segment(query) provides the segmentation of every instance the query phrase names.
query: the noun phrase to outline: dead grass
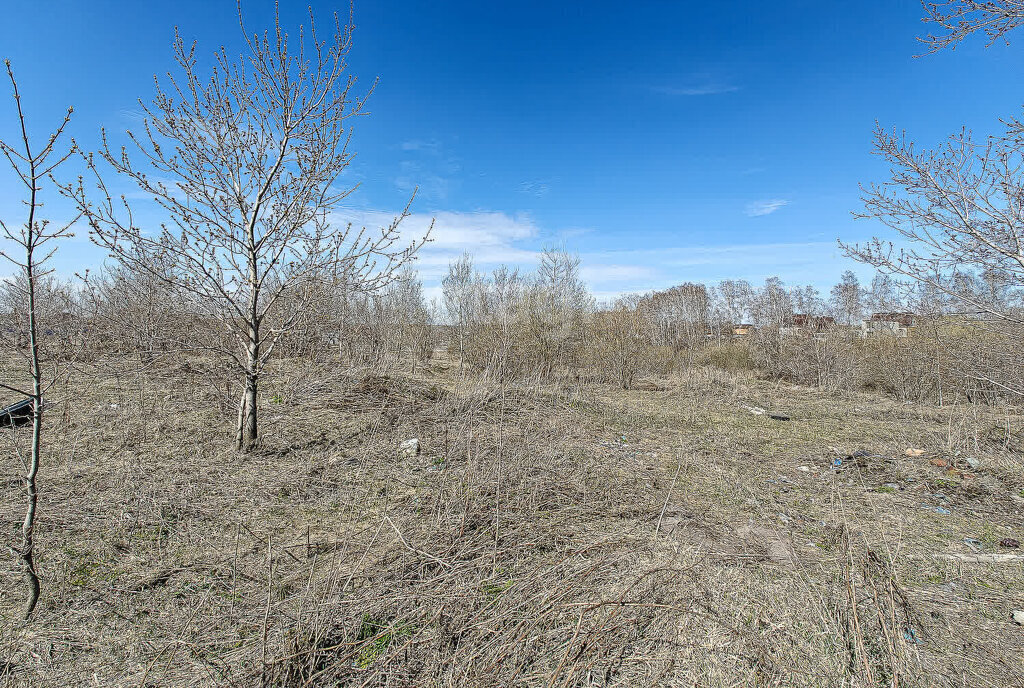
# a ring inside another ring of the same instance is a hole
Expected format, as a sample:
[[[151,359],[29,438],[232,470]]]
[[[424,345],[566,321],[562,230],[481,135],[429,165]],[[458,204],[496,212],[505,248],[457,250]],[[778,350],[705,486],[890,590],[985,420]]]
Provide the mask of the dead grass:
[[[45,593],[36,619],[19,623],[20,584],[13,556],[0,563],[0,666],[9,685],[554,686],[720,685],[807,686],[1024,686],[1024,637],[1009,615],[1024,606],[1023,564],[942,560],[943,553],[998,552],[1002,537],[1022,538],[1020,414],[965,405],[938,409],[861,394],[830,394],[702,367],[628,392],[609,385],[507,385],[460,377],[442,361],[416,375],[282,369],[264,390],[264,447],[245,458],[229,450],[231,410],[201,364],[160,364],[142,374],[73,376],[47,438],[51,459],[44,469],[38,541]],[[13,538],[20,512],[17,458],[3,446],[3,536]],[[396,446],[407,437],[420,438],[422,454],[402,459]],[[791,417],[789,422],[750,413],[751,405]],[[905,455],[908,446],[928,450],[922,458]]]

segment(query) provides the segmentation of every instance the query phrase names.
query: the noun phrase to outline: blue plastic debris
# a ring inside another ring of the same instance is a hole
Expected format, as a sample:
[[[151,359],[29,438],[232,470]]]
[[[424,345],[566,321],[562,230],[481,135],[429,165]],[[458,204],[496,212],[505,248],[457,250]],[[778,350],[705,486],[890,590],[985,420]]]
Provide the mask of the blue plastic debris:
[[[840,467],[842,464],[842,459],[836,458],[835,460],[834,458],[833,463],[832,462],[833,467]]]
[[[948,515],[951,514],[951,511],[942,507],[935,507],[935,509],[936,513],[944,515]]]
[[[921,643],[914,628],[909,627],[904,630],[904,637],[906,641],[916,643]]]

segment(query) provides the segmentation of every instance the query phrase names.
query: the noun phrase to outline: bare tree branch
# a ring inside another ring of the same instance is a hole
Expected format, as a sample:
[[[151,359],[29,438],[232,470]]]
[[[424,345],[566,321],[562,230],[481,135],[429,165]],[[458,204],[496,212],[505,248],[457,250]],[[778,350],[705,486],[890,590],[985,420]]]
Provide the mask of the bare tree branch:
[[[929,33],[917,39],[928,47],[928,53],[934,53],[948,47],[954,50],[959,43],[974,33],[982,32],[987,36],[989,47],[1000,39],[1008,43],[1007,33],[1024,24],[1024,0],[945,0],[941,2],[922,0],[922,5],[926,13],[924,22],[937,26],[942,31],[937,34]]]
[[[72,236],[71,227],[78,217],[63,225],[51,226],[48,220],[39,218],[42,187],[56,169],[75,152],[74,144],[66,151],[57,152],[57,145],[72,116],[71,107],[41,149],[34,149],[22,103],[19,88],[10,61],[5,61],[20,128],[20,144],[12,145],[0,140],[0,149],[24,187],[27,219],[20,229],[14,229],[0,222],[0,236],[19,250],[0,251],[0,256],[14,264],[24,285],[23,296],[27,304],[26,330],[29,346],[28,364],[32,391],[25,391],[13,384],[0,383],[0,388],[27,395],[32,403],[32,425],[31,448],[24,481],[27,503],[18,552],[29,589],[24,614],[27,619],[33,614],[40,595],[40,584],[35,561],[35,525],[38,502],[37,479],[42,462],[43,394],[53,384],[45,376],[40,348],[38,292],[42,281],[50,271],[45,267],[56,249],[40,250],[48,242]]]
[[[294,46],[275,12],[273,29],[260,35],[246,32],[239,3],[239,20],[249,53],[231,61],[223,50],[216,54],[211,76],[204,80],[197,71],[194,45],[187,46],[176,32],[173,48],[179,73],[157,81],[153,103],[141,103],[146,116],[141,132],[127,132],[135,152],[114,149],[104,131],[100,158],[116,173],[134,182],[167,219],[157,232],[138,226],[125,196],[115,201],[91,156],[84,156],[92,180],[63,189],[88,216],[92,239],[120,262],[153,275],[196,297],[240,346],[236,353],[223,352],[240,362],[245,388],[236,440],[239,449],[252,449],[258,442],[256,407],[258,379],[275,341],[288,330],[305,307],[303,284],[315,277],[344,275],[348,283],[372,292],[389,283],[428,237],[420,237],[403,246],[398,224],[408,215],[408,206],[391,225],[375,232],[335,224],[332,214],[353,189],[337,186],[351,160],[349,119],[362,114],[367,95],[353,96],[354,77],[346,74],[352,27],[335,17],[331,39],[320,39],[311,15],[308,42],[301,27]],[[289,309],[278,328],[263,329],[268,313],[283,306]],[[170,263],[171,269],[154,271],[152,265]]]

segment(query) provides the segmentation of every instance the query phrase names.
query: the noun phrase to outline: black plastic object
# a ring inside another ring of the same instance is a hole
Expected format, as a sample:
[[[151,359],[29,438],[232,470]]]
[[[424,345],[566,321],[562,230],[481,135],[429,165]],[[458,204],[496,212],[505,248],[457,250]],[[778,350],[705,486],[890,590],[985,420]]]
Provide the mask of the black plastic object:
[[[33,402],[31,398],[28,398],[10,405],[0,410],[0,427],[17,427],[29,424],[32,420],[33,412]]]

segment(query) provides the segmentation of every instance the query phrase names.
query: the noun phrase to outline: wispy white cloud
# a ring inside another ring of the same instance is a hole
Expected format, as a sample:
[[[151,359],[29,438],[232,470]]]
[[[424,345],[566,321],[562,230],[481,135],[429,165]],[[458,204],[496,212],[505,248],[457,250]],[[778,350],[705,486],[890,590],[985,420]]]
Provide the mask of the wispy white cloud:
[[[712,284],[724,279],[746,279],[757,284],[769,276],[778,275],[789,284],[813,284],[824,291],[849,264],[831,239],[814,241],[766,243],[740,243],[716,245],[664,246],[619,250],[581,251],[581,276],[599,301],[612,300],[620,295],[662,289],[688,281]],[[478,270],[488,272],[502,263],[529,272],[536,267],[544,241],[560,233],[542,227],[529,215],[480,210],[469,212],[414,213],[400,225],[403,242],[423,235],[434,218],[433,240],[422,249],[415,263],[427,295],[435,295],[450,262],[466,251],[471,255]],[[335,213],[334,221],[371,229],[389,224],[396,213],[374,210]],[[570,240],[564,246],[571,251],[575,249]]]
[[[654,91],[665,95],[692,97],[724,94],[739,91],[740,87],[727,83],[710,82],[697,85],[681,87],[665,86],[658,86],[653,88]]]
[[[599,284],[630,282],[636,282],[646,280],[659,279],[657,270],[648,265],[630,264],[606,264],[594,263],[581,265],[581,276],[586,283]]]
[[[446,154],[438,141],[406,141],[399,145],[400,149],[408,153],[410,159],[401,160],[399,174],[392,180],[395,187],[404,193],[410,193],[417,189],[420,197],[436,201],[445,201],[448,197],[451,188],[458,185],[458,174],[461,170],[461,164],[455,157]]]
[[[536,263],[538,252],[518,244],[538,238],[540,229],[529,216],[487,211],[463,212],[442,211],[433,214],[415,213],[405,218],[400,226],[403,241],[411,241],[424,235],[433,223],[430,242],[419,252],[416,263],[422,278],[426,281],[438,279],[445,273],[450,262],[466,251],[472,255],[478,268],[488,270],[500,264],[522,265]],[[333,219],[338,224],[351,223],[358,227],[372,228],[386,226],[394,220],[396,213],[375,210],[337,212]]]
[[[399,144],[399,148],[404,151],[415,151],[436,154],[440,152],[441,148],[441,144],[436,140],[427,141],[421,140],[408,140]]]
[[[637,291],[605,290],[591,290],[591,294],[599,306],[613,305],[617,299],[628,294],[637,293]]]
[[[784,199],[773,199],[749,203],[746,207],[745,214],[750,217],[757,217],[769,215],[779,210],[789,204],[789,201]]]
[[[595,231],[591,228],[583,227],[569,227],[555,232],[554,236],[557,241],[564,242],[567,240],[587,235]]]
[[[547,183],[539,181],[523,181],[518,185],[517,189],[519,192],[537,197],[542,197],[548,194],[550,190],[550,187]]]
[[[744,243],[717,245],[672,246],[640,249],[614,250],[581,254],[584,261],[613,261],[620,264],[635,264],[657,265],[673,271],[679,268],[702,266],[714,266],[730,272],[723,277],[747,277],[750,269],[765,265],[787,265],[805,260],[811,260],[823,250],[835,251],[835,243],[830,241],[810,242]]]
[[[424,174],[404,175],[396,177],[393,181],[395,188],[404,193],[411,194],[415,191],[419,198],[444,201],[448,197],[449,187],[449,180],[439,175]]]
[[[807,242],[752,243],[711,246],[671,246],[656,248],[582,253],[581,257],[583,266],[637,266],[636,279],[604,280],[588,281],[596,296],[599,291],[604,298],[613,298],[626,293],[639,293],[667,288],[688,281],[712,284],[724,279],[745,279],[757,284],[773,274],[779,276],[788,284],[812,284],[823,290],[833,283],[842,271],[851,267],[851,262],[841,255],[833,241],[811,241]],[[610,273],[628,276],[629,270],[617,268]],[[593,274],[596,279],[599,275],[599,270]]]

